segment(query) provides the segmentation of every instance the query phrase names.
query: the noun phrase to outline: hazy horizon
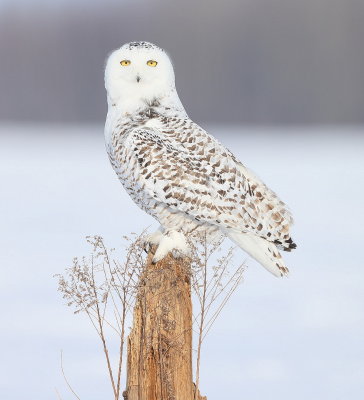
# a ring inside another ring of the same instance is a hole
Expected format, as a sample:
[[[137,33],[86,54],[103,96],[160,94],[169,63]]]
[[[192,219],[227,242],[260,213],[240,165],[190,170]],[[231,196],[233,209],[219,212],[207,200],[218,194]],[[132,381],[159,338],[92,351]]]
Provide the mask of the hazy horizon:
[[[0,86],[0,121],[51,121],[63,123],[90,122],[103,122],[106,112],[106,98],[103,80],[104,63],[108,53],[126,42],[134,40],[145,40],[157,43],[170,54],[175,66],[177,88],[183,103],[191,118],[202,123],[277,125],[337,124],[348,125],[364,123],[364,54],[362,47],[364,32],[364,3],[356,0],[310,0],[303,2],[296,0],[273,2],[266,0],[229,0],[223,3],[204,0],[197,2],[190,0],[181,2],[145,1],[108,1],[72,2],[65,0],[49,3],[42,1],[23,0],[3,3],[0,13]]]

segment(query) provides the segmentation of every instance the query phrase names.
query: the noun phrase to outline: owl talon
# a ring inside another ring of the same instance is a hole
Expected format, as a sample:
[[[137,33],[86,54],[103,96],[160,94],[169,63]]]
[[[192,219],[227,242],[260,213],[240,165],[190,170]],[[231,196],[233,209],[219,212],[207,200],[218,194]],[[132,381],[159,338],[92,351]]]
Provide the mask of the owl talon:
[[[157,231],[147,236],[144,241],[144,251],[148,254],[151,250],[153,246],[158,246],[162,237],[163,237],[162,228],[159,228]]]
[[[171,252],[174,258],[179,258],[190,255],[191,251],[189,246],[183,233],[171,230],[162,236],[152,261],[154,264],[163,259],[167,254]]]

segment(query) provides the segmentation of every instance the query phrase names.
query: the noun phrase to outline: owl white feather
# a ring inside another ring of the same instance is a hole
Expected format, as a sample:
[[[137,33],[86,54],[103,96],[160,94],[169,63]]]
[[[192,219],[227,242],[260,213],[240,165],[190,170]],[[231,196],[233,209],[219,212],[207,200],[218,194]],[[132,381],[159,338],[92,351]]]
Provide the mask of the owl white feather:
[[[282,276],[289,273],[278,249],[289,251],[296,247],[290,236],[291,215],[285,204],[226,148],[188,117],[177,94],[172,63],[164,50],[149,42],[131,42],[112,52],[107,61],[105,73],[105,84],[107,92],[108,112],[105,127],[106,146],[111,163],[124,187],[136,204],[159,221],[162,227],[150,237],[150,241],[158,246],[153,261],[158,261],[172,251],[183,255],[189,252],[186,235],[205,234],[211,238],[224,234],[276,276]]]

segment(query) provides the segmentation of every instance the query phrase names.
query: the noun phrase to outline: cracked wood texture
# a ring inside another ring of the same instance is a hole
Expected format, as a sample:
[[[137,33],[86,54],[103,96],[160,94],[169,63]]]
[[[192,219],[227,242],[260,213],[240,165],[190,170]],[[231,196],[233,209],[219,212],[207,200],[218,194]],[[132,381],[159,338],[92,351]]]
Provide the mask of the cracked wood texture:
[[[127,388],[123,395],[126,400],[195,400],[195,386],[192,380],[192,313],[190,271],[190,265],[187,259],[176,259],[170,255],[155,264],[151,264],[152,253],[150,251],[145,269],[140,280],[138,297],[134,311],[133,326],[128,339]],[[198,393],[196,400],[207,400]]]

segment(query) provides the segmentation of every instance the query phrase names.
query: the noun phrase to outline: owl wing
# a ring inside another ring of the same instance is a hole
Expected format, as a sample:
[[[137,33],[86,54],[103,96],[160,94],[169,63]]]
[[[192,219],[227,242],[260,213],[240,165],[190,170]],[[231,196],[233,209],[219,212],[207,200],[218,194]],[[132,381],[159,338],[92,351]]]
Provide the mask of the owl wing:
[[[168,118],[164,117],[160,119],[164,126],[163,133],[180,143],[189,151],[204,162],[212,166],[215,172],[225,181],[231,183],[225,188],[224,204],[228,206],[229,199],[235,198],[230,204],[236,208],[231,213],[237,212],[241,215],[242,207],[236,207],[236,202],[243,207],[244,214],[243,219],[239,218],[239,230],[244,229],[275,243],[278,247],[288,251],[295,246],[290,237],[289,229],[294,221],[288,208],[278,197],[274,191],[269,188],[251,171],[245,166],[224,146],[215,138],[198,125],[188,118]]]
[[[286,249],[290,247],[289,227],[291,220],[289,212],[275,194],[271,191],[245,167],[235,159],[231,153],[216,141],[213,145],[209,144],[207,151],[215,156],[208,157],[205,151],[192,150],[186,146],[186,142],[173,135],[167,135],[154,128],[138,128],[132,130],[128,133],[124,143],[137,163],[137,169],[134,173],[138,175],[141,187],[145,191],[154,199],[167,205],[172,209],[183,212],[196,219],[205,222],[238,232],[249,232],[273,242]]]

